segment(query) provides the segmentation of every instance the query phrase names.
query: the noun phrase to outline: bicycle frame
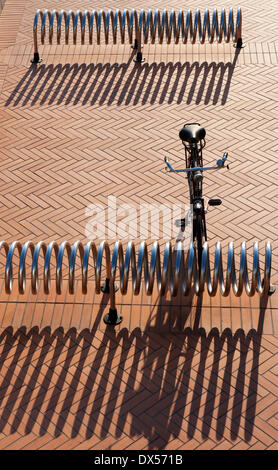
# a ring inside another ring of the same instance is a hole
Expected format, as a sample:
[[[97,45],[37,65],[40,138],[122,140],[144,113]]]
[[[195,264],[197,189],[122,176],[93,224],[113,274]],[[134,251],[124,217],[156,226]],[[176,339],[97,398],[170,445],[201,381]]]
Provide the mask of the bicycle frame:
[[[229,168],[228,165],[225,165],[228,155],[227,151],[224,153],[222,159],[217,160],[216,165],[212,166],[204,167],[203,162],[202,150],[205,146],[205,139],[201,139],[198,143],[190,143],[186,144],[183,140],[183,144],[185,149],[185,160],[186,168],[180,169],[174,169],[171,165],[167,157],[165,157],[166,169],[167,172],[174,172],[176,173],[183,172],[187,173],[188,183],[189,187],[190,203],[192,207],[193,215],[193,240],[197,240],[197,232],[200,228],[197,223],[197,217],[199,220],[199,226],[201,220],[201,232],[206,242],[207,240],[207,236],[205,215],[207,211],[202,193],[203,170],[216,170],[224,167]],[[216,205],[217,201],[221,203],[221,200],[211,200],[211,205]],[[185,223],[185,219],[181,219],[181,222]]]
[[[197,216],[201,216],[202,223],[203,229],[203,234],[205,241],[207,241],[206,222],[205,218],[205,214],[204,199],[202,195],[203,167],[203,163],[202,150],[205,145],[205,141],[200,141],[199,146],[198,143],[193,143],[188,146],[184,143],[185,153],[185,159],[186,167],[191,169],[193,171],[187,172],[187,176],[189,188],[190,202],[193,212],[193,242],[197,237]]]

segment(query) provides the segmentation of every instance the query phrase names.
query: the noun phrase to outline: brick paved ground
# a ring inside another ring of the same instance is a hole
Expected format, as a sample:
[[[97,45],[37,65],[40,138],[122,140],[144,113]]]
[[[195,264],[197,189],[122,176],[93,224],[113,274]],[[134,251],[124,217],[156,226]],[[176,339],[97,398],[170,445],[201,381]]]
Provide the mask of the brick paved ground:
[[[90,2],[7,0],[0,18],[0,60],[1,178],[0,195],[2,240],[86,241],[87,207],[94,202],[107,206],[107,197],[114,194],[121,203],[138,203],[186,201],[184,180],[164,173],[163,156],[167,153],[178,166],[182,155],[178,132],[185,121],[198,121],[207,128],[206,163],[212,163],[225,149],[229,151],[231,170],[206,174],[205,191],[211,197],[223,197],[222,208],[208,212],[210,246],[218,239],[226,245],[232,238],[237,248],[243,239],[250,247],[254,240],[271,240],[273,251],[273,283],[277,282],[278,227],[276,213],[278,200],[277,179],[277,96],[278,44],[277,1],[271,0],[264,9],[258,0],[242,0],[244,40],[247,46],[236,55],[232,45],[144,46],[146,64],[139,68],[132,62],[128,45],[83,47],[47,46],[39,48],[44,61],[39,67],[30,66],[32,51],[32,23],[35,8],[91,8]],[[102,319],[108,307],[106,296],[94,296],[91,283],[86,297],[77,289],[74,297],[68,294],[32,295],[28,287],[25,296],[4,294],[2,272],[1,277],[0,326],[1,349],[0,368],[0,449],[277,449],[277,404],[278,292],[265,302],[257,298],[219,298],[160,299],[142,294],[138,297],[117,295],[117,302],[124,319],[122,324],[114,329],[105,326]],[[129,7],[178,8],[178,1],[166,2],[133,2]],[[204,7],[231,7],[228,0],[207,0]],[[123,7],[126,3],[111,1],[104,7]],[[200,7],[200,1],[191,0],[186,8]],[[103,7],[103,2],[96,1],[94,7]]]

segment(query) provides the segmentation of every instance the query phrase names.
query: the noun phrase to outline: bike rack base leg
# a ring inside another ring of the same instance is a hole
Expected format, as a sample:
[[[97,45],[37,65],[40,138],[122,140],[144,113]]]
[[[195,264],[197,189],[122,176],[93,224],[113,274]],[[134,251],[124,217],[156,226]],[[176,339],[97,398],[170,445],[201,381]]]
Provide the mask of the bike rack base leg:
[[[134,43],[131,47],[132,49],[137,50],[138,48],[138,40],[136,39],[135,38]]]
[[[131,45],[131,49],[136,50],[138,50],[138,40],[136,39],[135,38],[134,43],[135,44]],[[141,51],[143,48],[143,46],[141,46]]]
[[[142,54],[142,52],[137,52],[136,58],[134,60],[135,63],[141,63],[145,62],[145,59],[143,59]]]
[[[245,45],[242,40],[242,38],[238,38],[237,43],[233,44],[233,47],[237,49],[241,49],[245,47]]]
[[[110,292],[110,279],[108,278],[106,278],[105,282],[101,287],[101,291],[106,294],[109,294]],[[114,286],[114,292],[117,292],[119,289],[119,287],[116,283]]]
[[[270,283],[268,292],[267,293],[268,296],[270,296],[276,291],[276,287],[274,285]],[[262,279],[262,288],[264,285],[264,279]]]
[[[104,320],[105,324],[114,326],[119,324],[121,323],[123,318],[121,317],[123,316],[119,315],[116,308],[110,308],[108,313],[104,316]]]
[[[33,59],[31,59],[31,63],[36,63],[34,64],[39,63],[43,62],[42,61],[42,58],[39,57],[39,53],[37,52],[35,52],[34,55]]]

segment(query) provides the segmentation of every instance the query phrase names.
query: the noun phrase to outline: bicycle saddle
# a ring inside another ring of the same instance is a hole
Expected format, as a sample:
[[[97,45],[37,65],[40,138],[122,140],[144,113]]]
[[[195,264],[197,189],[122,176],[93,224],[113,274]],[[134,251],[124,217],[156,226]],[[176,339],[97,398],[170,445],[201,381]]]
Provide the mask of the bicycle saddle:
[[[187,124],[183,127],[179,133],[179,137],[180,137],[182,141],[185,141],[189,143],[196,143],[205,138],[206,133],[205,129],[195,122],[194,124]]]

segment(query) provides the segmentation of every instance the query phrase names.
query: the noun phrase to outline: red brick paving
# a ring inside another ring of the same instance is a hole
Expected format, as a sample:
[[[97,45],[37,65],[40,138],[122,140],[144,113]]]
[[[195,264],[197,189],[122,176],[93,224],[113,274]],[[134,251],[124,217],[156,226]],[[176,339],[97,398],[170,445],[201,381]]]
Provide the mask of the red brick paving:
[[[271,0],[264,10],[258,1],[242,0],[244,49],[236,56],[232,45],[144,46],[147,63],[139,68],[132,64],[129,45],[101,46],[40,46],[43,63],[37,67],[30,67],[32,52],[32,25],[34,10],[43,6],[32,0],[7,0],[0,18],[1,226],[1,240],[86,241],[85,229],[88,219],[85,210],[92,203],[107,204],[107,197],[114,194],[121,203],[176,202],[184,202],[184,182],[164,173],[162,157],[167,153],[178,166],[182,152],[177,132],[185,121],[198,121],[207,128],[206,163],[212,162],[225,150],[229,151],[231,170],[205,175],[206,195],[224,198],[221,209],[208,212],[209,243],[234,241],[237,248],[244,239],[250,247],[254,240],[271,240],[273,251],[273,283],[277,282],[277,139],[277,25],[273,20],[277,15],[277,1]],[[278,292],[265,302],[258,298],[209,297],[160,301],[156,296],[116,296],[118,309],[125,319],[115,330],[105,326],[102,318],[108,307],[106,297],[94,296],[92,281],[85,297],[78,288],[73,298],[65,289],[59,297],[53,289],[48,297],[43,293],[18,295],[16,287],[9,297],[1,287],[0,316],[0,449],[277,449],[278,402],[277,398]],[[50,0],[43,8],[85,9],[89,3]],[[132,2],[134,8],[178,8],[176,0],[168,2]],[[205,7],[230,7],[230,2],[207,0]],[[106,6],[115,8],[127,6],[120,0]],[[200,2],[192,0],[188,8],[200,8]],[[93,7],[103,7],[99,1]]]

